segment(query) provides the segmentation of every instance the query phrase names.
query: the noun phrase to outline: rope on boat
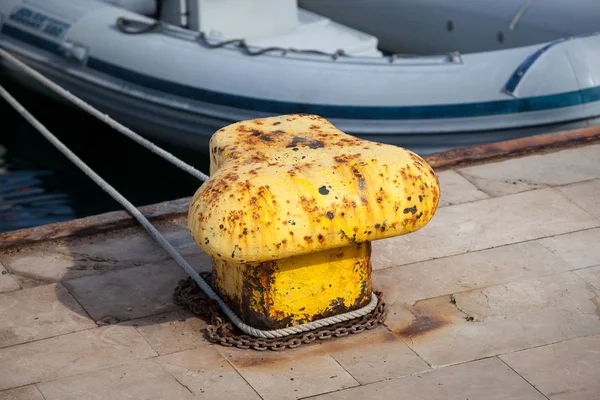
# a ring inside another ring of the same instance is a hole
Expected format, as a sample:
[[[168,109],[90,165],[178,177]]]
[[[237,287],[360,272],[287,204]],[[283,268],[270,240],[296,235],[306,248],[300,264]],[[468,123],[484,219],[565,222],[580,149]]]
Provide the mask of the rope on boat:
[[[509,27],[510,30],[513,31],[515,30],[516,26],[525,12],[532,4],[535,0],[526,0],[526,1],[518,11],[514,17]]]
[[[214,44],[209,42],[204,32],[199,32],[198,38],[204,45],[211,49],[215,49],[230,45],[235,45],[243,50],[247,55],[254,56],[258,56],[266,53],[279,51],[284,55],[291,53],[298,53],[322,55],[330,56],[335,60],[342,56],[346,56],[346,54],[341,48],[332,53],[330,53],[318,50],[286,48],[275,46],[264,48],[254,51],[251,50],[244,39],[233,39],[219,42]]]
[[[152,23],[148,24],[137,21],[126,19],[120,16],[116,21],[117,28],[123,33],[134,35],[148,33],[161,30],[166,26],[163,22],[158,20]]]
[[[251,336],[263,338],[280,338],[320,328],[355,319],[369,314],[377,307],[378,299],[376,295],[372,293],[370,302],[364,307],[356,310],[291,327],[273,330],[262,330],[254,328],[244,323],[203,279],[139,210],[113,187],[101,177],[66,146],[29,112],[7,91],[0,84],[0,96],[6,101],[24,118],[84,173],[127,210],[176,262],[196,283],[199,287],[211,300],[215,300],[225,314],[233,324],[243,332]],[[141,137],[120,124],[101,113],[89,105],[45,78],[31,68],[22,63],[0,48],[0,56],[14,63],[22,70],[32,76],[44,78],[38,80],[47,87],[60,89],[55,91],[60,94],[68,94],[68,98],[77,105],[86,107],[93,111],[93,115],[107,117],[99,119],[106,121],[112,121],[112,125],[122,127],[117,130],[122,133],[124,129],[133,134],[136,139]],[[163,150],[174,159],[189,168],[183,169],[195,175],[192,171],[198,171]],[[154,147],[161,150],[158,146],[148,142]],[[47,86],[46,81],[53,84]]]
[[[246,55],[253,56],[257,56],[272,52],[280,52],[284,55],[291,53],[315,54],[319,55],[330,56],[335,60],[342,56],[346,56],[346,54],[341,48],[332,53],[322,51],[318,50],[304,49],[287,48],[275,46],[253,50],[251,48],[244,39],[233,39],[215,43],[211,43],[204,32],[199,32],[197,38],[202,44],[211,49],[215,49],[230,45],[234,45],[243,50]],[[161,21],[156,21],[152,23],[148,23],[119,17],[116,22],[117,28],[123,33],[133,35],[162,31],[167,26]]]
[[[175,165],[177,167],[203,181],[209,180],[208,176],[175,156],[134,132],[130,129],[116,121],[109,116],[101,112],[78,97],[56,84],[22,62],[4,49],[0,48],[0,57],[9,61],[35,79],[45,87],[51,90],[70,101],[77,106],[105,123],[120,133],[128,137],[140,145]]]
[[[284,56],[289,53],[312,54],[332,57],[334,61],[341,57],[353,57],[340,48],[332,53],[319,50],[287,48],[275,46],[264,48],[258,48],[258,50],[251,50],[256,47],[248,45],[245,39],[232,39],[218,42],[210,41],[204,32],[199,32],[196,38],[200,43],[211,49],[215,49],[230,45],[234,45],[243,50],[246,55],[253,56],[257,56],[272,52],[279,52]],[[116,27],[123,33],[133,35],[155,32],[164,32],[169,26],[163,22],[158,20],[151,23],[120,17],[116,20]],[[462,59],[460,53],[456,51],[452,51],[440,54],[446,56],[450,63],[462,63]],[[412,54],[391,53],[388,57],[389,62],[393,63],[398,59],[403,59],[419,57],[418,55]]]

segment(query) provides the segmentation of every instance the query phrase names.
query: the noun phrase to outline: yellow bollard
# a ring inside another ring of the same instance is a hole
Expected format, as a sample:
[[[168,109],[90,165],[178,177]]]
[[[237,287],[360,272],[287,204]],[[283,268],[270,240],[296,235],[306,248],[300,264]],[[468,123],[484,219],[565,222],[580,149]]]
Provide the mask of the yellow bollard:
[[[341,132],[325,119],[314,115],[285,115],[235,123],[218,131],[211,139],[211,178],[198,189],[190,205],[188,227],[197,244],[213,258],[213,283],[218,293],[247,324],[260,329],[276,329],[295,325],[361,308],[369,302],[371,294],[371,241],[409,233],[422,228],[434,216],[439,200],[439,183],[433,170],[422,158],[403,148],[362,140]]]

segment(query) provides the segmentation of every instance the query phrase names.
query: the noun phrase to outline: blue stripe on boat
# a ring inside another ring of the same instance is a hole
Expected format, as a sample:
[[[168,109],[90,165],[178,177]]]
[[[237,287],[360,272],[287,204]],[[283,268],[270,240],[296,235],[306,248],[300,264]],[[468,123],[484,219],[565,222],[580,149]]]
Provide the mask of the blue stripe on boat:
[[[52,41],[26,31],[4,23],[1,30],[2,33],[22,41],[39,48],[43,49],[52,53],[60,55],[60,44],[56,42]]]
[[[305,113],[317,114],[326,118],[360,119],[371,120],[401,120],[463,118],[513,114],[575,106],[600,100],[600,86],[570,92],[526,98],[462,104],[399,106],[368,106],[334,105],[299,103],[262,99],[202,89],[157,78],[118,66],[90,56],[87,66],[97,71],[145,87],[183,97],[215,104],[249,110],[278,114]],[[60,49],[58,44],[12,26],[4,24],[1,33],[59,55]]]

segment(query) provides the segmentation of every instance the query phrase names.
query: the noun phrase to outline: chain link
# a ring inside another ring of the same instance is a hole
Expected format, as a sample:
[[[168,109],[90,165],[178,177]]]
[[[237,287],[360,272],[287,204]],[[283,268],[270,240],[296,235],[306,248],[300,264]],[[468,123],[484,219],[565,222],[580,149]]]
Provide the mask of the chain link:
[[[193,313],[210,321],[206,329],[206,336],[209,341],[227,347],[235,347],[243,349],[282,351],[288,348],[296,348],[304,344],[308,344],[318,340],[328,340],[335,337],[343,337],[373,329],[383,323],[386,315],[386,305],[383,301],[383,293],[375,292],[379,300],[377,307],[371,313],[359,318],[306,332],[288,336],[284,338],[269,339],[252,337],[241,333],[231,324],[221,312],[216,301],[208,300],[191,277],[178,282],[173,294],[173,300],[175,304],[187,308]],[[210,285],[211,272],[207,272],[199,274]]]

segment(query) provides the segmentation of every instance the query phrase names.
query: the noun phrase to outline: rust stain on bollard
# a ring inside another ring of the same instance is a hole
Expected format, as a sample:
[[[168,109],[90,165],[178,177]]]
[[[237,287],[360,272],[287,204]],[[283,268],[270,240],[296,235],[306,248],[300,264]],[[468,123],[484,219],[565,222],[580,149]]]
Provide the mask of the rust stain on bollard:
[[[370,241],[413,232],[424,226],[436,211],[439,199],[439,185],[434,171],[421,157],[405,149],[359,139],[339,131],[329,121],[314,115],[286,115],[236,123],[218,131],[211,139],[211,177],[196,193],[189,207],[188,225],[191,233],[200,247],[213,258],[214,282],[217,291],[248,325],[263,329],[286,327],[357,309],[367,304],[371,295],[371,254]]]
[[[260,329],[275,329],[304,323],[309,321],[342,313],[365,306],[370,300],[371,288],[371,275],[370,242],[342,247],[294,257],[260,263],[234,265],[217,259],[213,260],[213,284],[236,314],[243,316],[247,324]],[[311,268],[298,268],[299,265],[307,265]]]

